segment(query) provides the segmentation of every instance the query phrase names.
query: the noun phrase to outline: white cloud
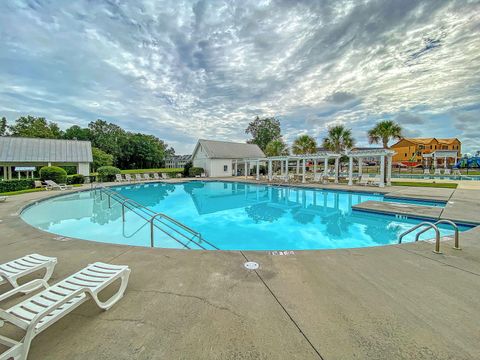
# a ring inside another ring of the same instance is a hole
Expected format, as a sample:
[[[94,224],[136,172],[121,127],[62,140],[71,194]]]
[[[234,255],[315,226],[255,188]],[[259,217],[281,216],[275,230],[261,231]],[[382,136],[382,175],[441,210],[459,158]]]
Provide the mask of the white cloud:
[[[480,145],[471,135],[479,130],[479,123],[469,121],[466,129],[455,127],[466,107],[477,120],[480,115],[480,65],[479,61],[480,11],[478,3],[466,1],[369,1],[365,2],[339,1],[263,2],[183,1],[69,2],[54,1],[47,3],[26,0],[0,3],[0,77],[5,84],[0,90],[0,110],[11,118],[26,113],[45,116],[66,126],[76,121],[83,124],[100,117],[133,130],[151,132],[174,145],[180,154],[191,149],[197,137],[243,140],[245,126],[256,115],[273,115],[281,117],[287,140],[307,131],[320,138],[332,123],[344,123],[352,128],[360,143],[366,143],[365,131],[378,119],[395,118],[410,132],[428,136],[466,136],[465,146],[472,147]]]

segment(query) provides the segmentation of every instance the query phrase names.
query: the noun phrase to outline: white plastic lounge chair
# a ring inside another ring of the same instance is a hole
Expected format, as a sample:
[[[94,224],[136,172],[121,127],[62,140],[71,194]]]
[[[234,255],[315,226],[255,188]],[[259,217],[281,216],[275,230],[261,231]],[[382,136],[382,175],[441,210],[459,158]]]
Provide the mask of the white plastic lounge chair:
[[[115,182],[123,182],[124,180],[121,174],[115,174]]]
[[[5,202],[7,200],[7,196],[0,196],[0,202]]]
[[[142,174],[134,174],[135,180],[138,181],[142,181],[144,180],[142,176],[140,175]]]
[[[462,175],[461,174],[461,173],[459,169],[454,169],[453,171],[453,175],[458,176]]]
[[[153,176],[154,180],[161,180],[160,175],[159,177],[158,173],[153,173]]]
[[[451,169],[444,169],[444,175],[451,175]]]
[[[323,173],[318,172],[314,174],[313,181],[316,182],[322,182],[324,177],[323,174]]]
[[[43,277],[43,281],[47,282],[51,276],[57,263],[57,259],[53,257],[48,257],[37,254],[31,254],[23,257],[0,265],[0,284],[10,283],[13,288],[19,287],[18,283],[18,279],[35,272],[44,269],[46,270],[45,274]],[[35,290],[41,286],[41,284],[36,287],[28,288],[22,292],[26,293]]]
[[[423,175],[430,175],[430,170],[428,169],[424,169],[423,173],[425,174]]]
[[[362,175],[358,183],[358,185],[362,185],[365,186],[369,185],[370,179],[370,177],[366,174],[362,174]]]
[[[35,180],[34,183],[34,187],[37,188],[45,188],[46,186],[44,184],[43,185],[41,181],[37,180]]]
[[[26,360],[32,339],[37,335],[54,323],[71,312],[91,297],[102,310],[108,310],[123,297],[128,281],[130,270],[128,266],[112,265],[98,262],[93,264],[50,287],[44,280],[35,280],[10,291],[0,296],[0,302],[25,289],[24,286],[34,282],[36,286],[43,285],[46,289],[33,296],[6,310],[0,310],[0,320],[7,322],[26,331],[25,336],[19,342],[4,336],[0,336],[0,343],[8,347],[7,351],[0,355],[0,359]],[[118,279],[121,279],[120,288],[114,295],[104,302],[99,299],[98,294],[104,289]]]
[[[162,179],[167,180],[168,178],[169,177],[165,174],[167,173],[161,173],[161,175]]]
[[[436,170],[435,168],[434,175],[441,175],[441,170],[442,169],[438,168]]]
[[[132,182],[133,180],[130,174],[125,174],[125,181]]]
[[[380,184],[380,176],[378,175],[373,176],[375,177],[369,178],[369,185],[374,186],[379,186]]]
[[[52,190],[56,189],[61,190],[65,190],[72,189],[72,186],[70,185],[62,184],[58,184],[52,180],[45,180],[47,190]]]
[[[147,181],[152,180],[149,174],[148,173],[144,173],[143,176],[144,180]]]

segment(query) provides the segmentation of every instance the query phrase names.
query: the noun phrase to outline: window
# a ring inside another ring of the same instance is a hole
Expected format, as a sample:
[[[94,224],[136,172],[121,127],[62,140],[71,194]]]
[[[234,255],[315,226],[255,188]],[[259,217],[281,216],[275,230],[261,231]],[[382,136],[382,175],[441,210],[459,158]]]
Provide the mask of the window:
[[[228,165],[224,165],[224,172],[227,172],[228,170]]]
[[[424,145],[419,145],[419,150],[422,150],[426,147]]]
[[[408,156],[406,152],[405,154],[405,158]]]

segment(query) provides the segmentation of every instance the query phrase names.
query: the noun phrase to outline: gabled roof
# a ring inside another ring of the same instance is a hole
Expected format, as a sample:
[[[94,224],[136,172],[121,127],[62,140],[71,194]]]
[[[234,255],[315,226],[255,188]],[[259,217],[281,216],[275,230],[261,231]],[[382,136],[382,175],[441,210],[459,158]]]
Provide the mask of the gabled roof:
[[[200,145],[209,158],[226,159],[260,158],[266,157],[261,149],[256,144],[238,143],[234,142],[218,141],[199,139],[193,153],[192,158],[193,158],[198,150]]]
[[[455,142],[456,141],[461,142],[456,138],[436,138],[432,137],[434,138],[404,138],[400,139],[397,143],[393,144],[392,147],[404,140],[417,145],[429,145],[432,141],[436,140],[440,144],[449,145]]]
[[[7,163],[23,163],[21,162],[33,163],[37,162],[42,163],[46,163],[50,162],[57,163],[64,163],[93,162],[91,145],[90,141],[65,140],[34,138],[10,137],[0,137],[0,162]]]

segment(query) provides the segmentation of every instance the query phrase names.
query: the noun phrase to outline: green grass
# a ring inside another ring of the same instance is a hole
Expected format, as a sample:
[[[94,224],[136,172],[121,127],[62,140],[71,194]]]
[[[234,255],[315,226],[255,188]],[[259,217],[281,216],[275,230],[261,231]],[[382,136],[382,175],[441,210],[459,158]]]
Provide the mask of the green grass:
[[[395,186],[402,186],[421,187],[425,187],[446,188],[450,188],[454,189],[457,188],[458,184],[456,183],[445,183],[415,182],[393,182],[392,180],[392,185]]]
[[[23,194],[28,193],[43,191],[46,191],[45,188],[34,188],[30,189],[27,189],[9,192],[0,193],[0,195],[5,196],[11,196]],[[75,187],[79,187],[83,185],[81,184],[74,184],[71,186]]]

